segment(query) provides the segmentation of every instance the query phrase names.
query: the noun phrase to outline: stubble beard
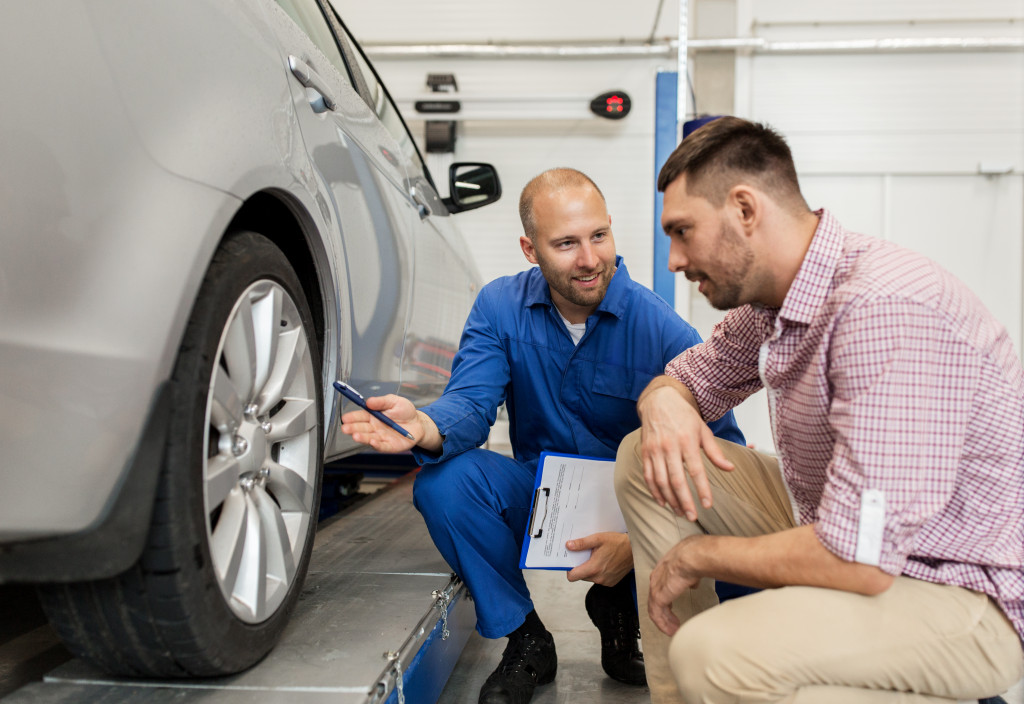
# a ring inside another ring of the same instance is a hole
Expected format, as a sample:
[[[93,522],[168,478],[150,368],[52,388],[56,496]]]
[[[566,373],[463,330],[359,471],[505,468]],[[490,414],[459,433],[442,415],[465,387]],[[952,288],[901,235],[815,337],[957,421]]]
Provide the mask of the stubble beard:
[[[709,278],[704,294],[710,304],[717,310],[729,310],[745,305],[743,289],[743,284],[748,278],[754,262],[754,253],[735,230],[723,223],[718,239],[720,255],[716,260],[720,273],[715,282]]]
[[[568,301],[578,306],[585,307],[595,306],[603,300],[609,286],[614,270],[606,267],[598,275],[599,283],[597,287],[589,290],[581,290],[573,285],[573,277],[586,276],[593,273],[574,272],[568,275],[563,275],[550,269],[544,261],[538,258],[538,264],[550,287]]]

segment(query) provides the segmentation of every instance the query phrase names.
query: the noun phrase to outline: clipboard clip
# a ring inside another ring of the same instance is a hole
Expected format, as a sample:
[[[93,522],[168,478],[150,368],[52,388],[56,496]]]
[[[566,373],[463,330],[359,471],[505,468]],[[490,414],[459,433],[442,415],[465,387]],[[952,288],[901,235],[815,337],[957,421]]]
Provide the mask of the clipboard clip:
[[[533,503],[531,510],[531,520],[529,528],[529,532],[532,538],[540,538],[543,532],[543,526],[546,520],[550,490],[549,488],[538,488],[535,492]],[[542,492],[544,499],[543,514],[540,518],[539,527],[534,534],[534,527],[537,523],[538,513],[538,506]]]

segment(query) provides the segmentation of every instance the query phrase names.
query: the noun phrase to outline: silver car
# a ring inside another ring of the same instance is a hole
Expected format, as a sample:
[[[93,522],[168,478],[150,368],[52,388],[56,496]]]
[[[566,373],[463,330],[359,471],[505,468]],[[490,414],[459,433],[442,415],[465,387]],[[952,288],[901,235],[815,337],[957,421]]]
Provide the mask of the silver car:
[[[124,675],[205,676],[235,672],[257,662],[276,642],[301,589],[313,541],[323,462],[361,450],[337,429],[342,403],[330,384],[340,378],[366,393],[399,392],[421,403],[440,394],[480,278],[450,215],[497,200],[501,185],[489,164],[455,164],[448,175],[451,195],[442,200],[395,106],[343,24],[325,0],[56,0],[7,4],[0,25],[3,106],[0,122],[0,582],[36,582],[50,620],[72,651],[111,672]]]

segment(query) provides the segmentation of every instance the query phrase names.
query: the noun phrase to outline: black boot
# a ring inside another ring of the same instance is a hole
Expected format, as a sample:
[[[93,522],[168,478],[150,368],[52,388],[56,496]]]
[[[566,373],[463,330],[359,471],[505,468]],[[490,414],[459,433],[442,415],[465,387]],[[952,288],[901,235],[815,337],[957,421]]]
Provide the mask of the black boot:
[[[588,591],[585,602],[588,614],[601,633],[601,659],[602,667],[608,676],[623,683],[637,685],[646,685],[645,666],[643,656],[638,647],[639,627],[636,607],[633,596],[633,580],[628,575],[612,588],[594,584]]]
[[[524,625],[508,636],[509,641],[503,653],[502,659],[495,671],[489,676],[480,691],[479,704],[528,704],[536,686],[554,681],[557,668],[557,658],[552,636],[532,611]]]
[[[995,696],[997,697],[986,698],[978,700],[979,704],[1007,704],[1005,700],[1000,696]]]

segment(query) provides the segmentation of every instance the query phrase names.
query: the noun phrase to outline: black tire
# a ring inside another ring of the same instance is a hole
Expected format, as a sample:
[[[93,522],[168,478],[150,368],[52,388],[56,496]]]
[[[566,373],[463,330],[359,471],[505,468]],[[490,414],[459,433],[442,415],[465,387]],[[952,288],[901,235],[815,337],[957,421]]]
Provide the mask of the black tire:
[[[124,676],[186,677],[223,675],[240,671],[261,660],[277,642],[302,588],[313,543],[322,474],[323,408],[320,354],[309,308],[296,275],[279,248],[258,233],[244,232],[229,235],[214,256],[193,309],[174,369],[168,439],[147,543],[138,564],[116,578],[40,588],[41,601],[57,633],[74,654],[111,673]],[[252,610],[233,590],[251,552],[247,538],[263,535],[267,572],[248,583],[264,586],[262,613],[258,589]],[[237,392],[240,408],[224,401],[224,382],[242,388],[245,375],[235,343],[251,321],[253,334],[250,394]],[[260,386],[260,343],[268,339],[269,374]],[[311,422],[313,427],[279,442],[273,439]],[[228,544],[243,550],[241,561],[223,548]],[[296,371],[281,376],[279,361]],[[241,531],[241,542],[229,542],[235,528]],[[284,360],[292,343],[296,350],[288,362]],[[268,332],[265,311],[272,316]],[[305,466],[289,471],[289,463]],[[275,402],[275,387],[283,389]],[[271,575],[271,563],[281,569]],[[241,409],[242,421],[233,420]]]

